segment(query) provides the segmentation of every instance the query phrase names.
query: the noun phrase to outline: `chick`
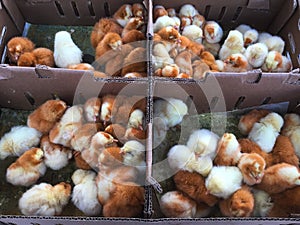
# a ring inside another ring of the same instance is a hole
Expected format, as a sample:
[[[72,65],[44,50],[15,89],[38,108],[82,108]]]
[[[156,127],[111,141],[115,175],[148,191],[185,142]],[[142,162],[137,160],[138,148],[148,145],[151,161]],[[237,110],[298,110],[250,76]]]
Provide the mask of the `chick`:
[[[245,50],[244,45],[243,34],[236,30],[231,30],[225,40],[219,52],[219,57],[221,60],[225,60],[227,58],[231,55],[235,53],[241,53],[243,54]]]
[[[121,76],[123,76],[130,72],[146,72],[147,58],[147,52],[146,48],[142,47],[137,47],[125,57],[121,73]]]
[[[285,163],[280,163],[275,165],[274,165],[266,169],[262,180],[259,184],[255,185],[255,188],[265,191],[270,194],[274,194],[282,192],[290,188],[297,187],[295,186],[300,185],[300,181],[299,174],[300,176],[299,168],[295,166]]]
[[[144,188],[132,182],[125,182],[127,183],[117,184],[115,189],[110,198],[105,204],[103,207],[103,216],[106,217],[127,217],[125,218],[137,217],[141,215],[143,211],[145,200]]]
[[[73,150],[80,151],[80,152],[84,150],[85,149],[89,148],[89,145],[90,147],[92,137],[97,133],[98,129],[97,130],[97,125],[93,123],[87,123],[78,128],[74,134],[74,135],[71,140],[70,144]]]
[[[68,165],[69,161],[72,157],[72,150],[63,146],[51,143],[48,136],[44,135],[41,139],[40,144],[40,148],[43,150],[44,154],[44,159],[45,165],[53,170],[59,170]]]
[[[278,65],[278,67],[272,70],[274,71],[271,72],[287,72],[291,71],[292,67],[292,63],[290,59],[286,56],[282,55],[282,63]]]
[[[89,170],[85,170],[77,169],[72,175],[72,180],[75,186],[74,187],[72,193],[72,201],[75,206],[79,209],[87,216],[95,216],[100,215],[102,210],[102,206],[99,202],[97,198],[97,188],[95,180],[96,176],[95,172]]]
[[[281,54],[282,54],[284,50],[285,44],[284,40],[281,37],[277,36],[272,36],[262,41],[261,42],[265,43],[267,46],[269,51],[276,51],[280,53]]]
[[[48,100],[45,102],[36,109],[31,113],[29,115],[27,119],[27,123],[28,127],[34,128],[45,134],[49,133],[49,132],[60,119],[63,115],[65,112],[67,108],[67,106],[65,102],[61,100]]]
[[[18,60],[17,65],[20,66],[34,67],[38,65],[43,65],[51,67],[54,67],[55,65],[53,53],[53,51],[49,49],[40,47],[35,49],[31,52],[26,52],[21,55]]]
[[[213,54],[205,50],[206,51],[202,51],[200,55],[200,59],[209,66],[211,70],[216,71],[218,71],[218,65],[216,63],[215,56],[214,58]]]
[[[207,42],[212,44],[219,43],[221,40],[223,36],[223,30],[222,28],[217,22],[213,21],[206,21],[204,28],[204,37]]]
[[[282,54],[276,51],[269,51],[264,63],[261,68],[264,72],[275,72],[277,70],[282,66],[283,58]]]
[[[201,44],[202,42],[203,34],[203,30],[199,27],[196,25],[188,25],[187,27],[186,25],[182,31],[182,35],[190,39],[191,40]]]
[[[73,41],[70,33],[66,31],[60,31],[55,34],[54,45],[54,57],[55,63],[57,67],[66,68],[70,65],[74,64],[78,64],[81,63],[82,59],[82,52],[80,49]]]
[[[173,98],[166,98],[167,102],[166,106],[163,111],[166,119],[166,123],[169,128],[173,127],[181,123],[183,119],[184,116],[188,114],[188,108],[186,104],[182,100]]]
[[[203,29],[205,24],[206,24],[206,21],[204,16],[199,14],[196,14],[192,19],[192,24],[195,25],[196,25]]]
[[[192,25],[192,18],[184,16],[180,16],[180,25],[181,23],[180,27],[180,31],[181,31],[187,26]]]
[[[111,123],[112,113],[115,100],[115,96],[113,95],[106,95],[102,97],[102,103],[100,112],[100,121],[102,121],[105,127]]]
[[[145,35],[140,31],[139,30],[144,24],[144,22],[142,18],[138,17],[134,17],[130,19],[127,24],[124,28],[122,32],[122,43],[127,44],[127,43],[145,39]]]
[[[258,42],[263,43],[265,44],[266,40],[271,37],[273,36],[269,33],[267,32],[260,32],[258,38]]]
[[[218,57],[219,51],[221,47],[220,43],[210,43],[206,41],[208,40],[204,39],[202,43],[205,49],[206,50],[210,52],[215,58]]]
[[[97,97],[92,97],[87,100],[83,106],[84,116],[86,121],[89,122],[96,122],[99,118],[100,111],[101,107],[101,99]]]
[[[219,139],[220,139],[218,135],[206,129],[200,129],[192,132],[187,142],[187,147],[199,157],[201,156],[202,157],[207,156],[211,158],[213,160],[216,154]]]
[[[21,55],[26,52],[31,52],[34,50],[35,46],[35,44],[29,39],[25,37],[14,37],[10,39],[7,44],[8,53],[8,57],[11,64],[16,65]]]
[[[170,8],[166,9],[166,10],[168,14],[168,16],[173,17],[177,15],[175,8]]]
[[[241,172],[242,172],[243,178],[244,183],[251,186],[252,185],[260,183],[262,180],[264,175],[264,171],[266,167],[266,163],[263,157],[256,153],[243,153],[237,165]]]
[[[132,9],[132,5],[128,4],[124,4],[113,14],[112,18],[116,20],[122,27],[125,27],[128,22],[133,15]]]
[[[187,17],[192,18],[196,15],[200,13],[198,11],[193,5],[189,4],[185,4],[182,6],[181,7],[179,11],[179,16],[181,17],[183,16]]]
[[[168,13],[164,6],[160,5],[155,5],[153,11],[153,19],[155,22],[158,18],[168,15]]]
[[[133,127],[130,127],[126,129],[124,137],[124,140],[134,140],[143,142],[147,137],[147,134],[145,130],[141,130]]]
[[[111,124],[106,127],[104,131],[108,133],[114,137],[115,139],[122,140],[124,138],[126,131],[126,127],[120,124],[113,123],[115,124]]]
[[[224,166],[236,166],[240,159],[242,155],[241,150],[241,148],[234,134],[229,133],[225,133],[221,138],[218,143],[217,152],[216,151],[216,156],[214,159],[214,163],[215,165]]]
[[[197,206],[196,202],[189,198],[185,196],[185,195],[178,191],[169,191],[171,192],[166,192],[160,199],[159,204],[160,202],[160,208],[162,212],[166,217],[171,218],[194,218],[196,214]]]
[[[232,54],[227,58],[224,61],[224,72],[245,72],[251,70],[251,66],[249,64],[247,59],[243,54],[239,53],[236,53]]]
[[[258,109],[254,109],[252,110],[246,114],[241,116],[239,120],[238,127],[239,131],[244,135],[248,135],[250,132],[254,124],[254,123],[259,122],[259,120],[266,116],[266,115],[270,113],[270,112],[271,111],[262,109],[256,110]]]
[[[174,59],[172,59],[169,53],[169,51],[163,43],[156,43],[158,44],[154,44],[153,49],[153,62],[155,70],[159,68],[163,68],[165,64],[172,64],[174,63]]]
[[[144,6],[140,3],[136,3],[132,4],[132,12],[134,17],[138,17],[143,18],[145,17],[145,11]]]
[[[192,60],[192,56],[190,52],[186,50],[181,52],[176,56],[175,61],[176,65],[180,68],[180,72],[183,73],[187,74],[187,75],[191,76],[193,75]]]
[[[137,109],[133,110],[130,114],[128,121],[127,127],[131,127],[136,128],[141,130],[145,129],[143,127],[144,113],[141,109]]]
[[[75,151],[74,149],[73,154],[73,155],[75,162],[75,164],[78,169],[88,170],[92,169],[90,165],[82,158],[81,153],[80,151]]]
[[[195,79],[204,79],[206,76],[207,72],[211,71],[209,66],[201,60],[195,60],[192,65],[193,71],[193,76],[191,76]]]
[[[295,151],[296,155],[300,158],[300,146],[299,142],[300,128],[300,118],[298,114],[290,113],[289,113],[284,116],[284,126],[282,130],[282,134],[288,137],[289,137],[290,141],[291,141]]]
[[[172,43],[170,44],[175,44],[177,41],[178,43],[178,41],[181,36],[179,32],[175,28],[168,26],[169,27],[164,27],[157,32],[157,33],[161,38],[163,40]],[[170,47],[169,49],[171,49]]]
[[[31,149],[27,151],[23,154],[13,163],[7,168],[6,175],[6,181],[14,185],[26,186],[27,187],[37,182],[38,179],[45,174],[46,170],[46,167],[44,161],[44,155],[43,151],[39,148],[31,148]]]
[[[169,165],[174,171],[181,170],[186,170],[190,172],[193,172],[193,169],[188,166],[191,161],[195,160],[195,158],[194,154],[189,148],[184,145],[176,145],[172,147],[171,148],[168,153],[167,158]]]
[[[99,166],[99,170],[104,171],[111,170],[122,165],[124,159],[123,156],[121,149],[118,147],[107,147],[109,148],[105,148],[99,155],[98,160]]]
[[[241,24],[239,25],[234,29],[237,30],[243,34],[244,35],[247,31],[252,29],[251,26],[250,26],[246,24]]]
[[[101,18],[94,26],[92,32],[91,30],[90,40],[93,47],[94,48],[96,48],[98,44],[104,37],[107,33],[111,32],[118,33],[120,36],[123,30],[123,26],[122,28],[116,21],[111,18]]]
[[[95,69],[91,64],[87,63],[81,63],[77,64],[70,65],[66,68],[70,69],[77,70],[82,70],[95,71]]]
[[[71,185],[64,182],[59,183],[54,186],[47,183],[42,183],[35,185],[24,193],[20,199],[18,204],[20,209],[21,213],[27,216],[51,216],[60,215],[63,209],[68,203],[70,198],[71,192]]]
[[[187,171],[183,171],[181,170],[176,173],[173,178],[175,184],[178,191],[180,191],[188,196],[192,199],[198,204],[199,203],[204,203],[211,207],[215,205],[218,201],[217,197],[211,194],[208,194],[207,190],[205,186],[205,178],[199,174],[195,172],[191,173]]]
[[[153,25],[153,30],[154,32],[158,32],[162,29],[166,27],[170,27],[169,26],[174,28],[175,30],[176,22],[173,18],[168,16],[169,15],[163,15],[165,16],[158,17],[154,24]]]
[[[243,35],[245,48],[246,47],[247,47],[251,45],[252,44],[256,43],[258,39],[259,35],[258,31],[255,29],[249,29],[251,30],[247,30]]]
[[[248,136],[249,139],[255,142],[260,146],[262,150],[268,153],[271,152],[274,146],[277,137],[283,125],[283,118],[278,114],[274,112],[272,112],[267,115],[254,124]]]
[[[266,217],[268,216],[271,209],[273,208],[274,204],[271,197],[267,192],[257,189],[252,189],[253,194],[255,202],[254,207],[253,214],[251,214],[255,217]]]
[[[253,194],[252,194],[247,186],[243,186],[243,187],[232,194],[228,199],[222,200],[220,201],[219,206],[222,215],[229,217],[250,217],[254,209],[255,202]]]
[[[32,52],[26,52],[22,54],[19,58],[17,64],[17,66],[28,67],[35,67],[36,65],[36,59]]]
[[[25,126],[13,126],[10,131],[6,133],[2,137],[0,141],[0,159],[2,160],[9,156],[18,156],[22,155],[25,151],[29,150],[30,148],[38,146],[42,133],[37,130],[36,129]]]
[[[122,44],[122,40],[121,36],[117,33],[113,32],[108,32],[104,37],[98,44],[95,51],[95,58],[99,63],[104,64],[110,59],[114,57],[118,52],[119,51]]]
[[[268,49],[266,45],[262,43],[254,43],[256,44],[249,45],[246,50],[245,53],[245,55],[249,63],[252,67],[257,68],[261,67],[263,65],[268,54]]]
[[[237,167],[229,166],[214,166],[205,181],[205,185],[209,193],[217,197],[221,198],[226,199],[236,191],[241,188],[243,178],[242,174],[238,168]]]

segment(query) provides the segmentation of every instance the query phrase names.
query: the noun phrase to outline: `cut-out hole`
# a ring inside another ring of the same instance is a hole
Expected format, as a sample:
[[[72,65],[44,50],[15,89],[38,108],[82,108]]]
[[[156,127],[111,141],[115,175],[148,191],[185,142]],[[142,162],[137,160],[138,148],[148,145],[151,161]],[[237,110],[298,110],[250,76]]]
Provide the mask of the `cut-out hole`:
[[[298,62],[299,67],[300,65],[300,54],[298,54],[297,60]]]
[[[92,1],[88,1],[88,7],[90,15],[90,16],[95,17],[96,16],[93,5]]]
[[[261,105],[263,105],[267,104],[271,101],[271,97],[267,97],[262,101]]]
[[[73,10],[73,11],[75,15],[75,16],[79,18],[80,16],[78,8],[75,1],[72,1],[71,3]]]
[[[244,96],[240,96],[236,102],[234,108],[234,109],[238,109],[242,104],[245,100],[247,98]]]
[[[298,24],[298,29],[300,32],[300,19],[299,17]]]
[[[1,47],[4,41],[4,39],[7,29],[7,27],[5,26],[3,26],[1,31],[0,38],[0,45]]]
[[[64,16],[65,16],[64,10],[63,9],[61,5],[58,1],[53,2],[55,3],[57,10],[58,14],[63,17]]]
[[[242,11],[242,7],[238,7],[236,10],[234,15],[232,19],[233,22],[237,21]]]
[[[288,33],[288,37],[292,53],[293,54],[295,54],[296,50],[296,46],[294,38],[292,33]]]
[[[111,16],[110,13],[110,9],[109,4],[110,3],[106,2],[104,4],[104,10],[106,17],[110,17]]]
[[[209,18],[208,17],[211,7],[212,6],[208,5],[205,7],[204,16],[205,18]]]
[[[216,106],[219,100],[219,97],[218,96],[214,96],[211,100],[209,104],[210,110],[211,112],[214,108],[215,109]]]
[[[35,106],[35,100],[31,93],[28,91],[23,93],[25,94],[24,95],[28,101],[32,106]]]
[[[222,20],[226,11],[226,7],[222,7],[221,11],[220,12],[217,20],[220,21]]]

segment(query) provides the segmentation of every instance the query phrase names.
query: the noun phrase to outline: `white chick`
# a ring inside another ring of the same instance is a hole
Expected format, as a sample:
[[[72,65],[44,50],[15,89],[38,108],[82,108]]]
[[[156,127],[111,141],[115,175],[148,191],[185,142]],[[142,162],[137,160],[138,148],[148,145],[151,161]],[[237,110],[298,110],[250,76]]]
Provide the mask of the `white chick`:
[[[30,148],[38,146],[42,133],[37,130],[33,128],[29,128],[28,126],[14,126],[16,127],[12,127],[10,131],[4,134],[0,141],[0,159],[2,160],[9,156],[18,156],[22,155],[25,151],[29,150]]]
[[[192,24],[195,25],[200,26],[198,27],[203,28],[206,22],[205,17],[203,15],[197,14],[192,18]]]
[[[255,217],[267,217],[274,204],[272,201],[271,197],[267,192],[257,189],[252,189],[255,201],[253,215]]]
[[[143,123],[144,115],[143,111],[139,109],[134,109],[136,110],[132,111],[129,117],[128,124],[127,126],[130,127],[136,128],[142,130],[143,130]]]
[[[284,50],[285,44],[284,40],[281,37],[277,36],[272,36],[268,38],[263,42],[267,45],[267,46],[270,52],[271,51],[276,51],[282,54]]]
[[[166,217],[171,218],[194,218],[196,214],[197,208],[197,203],[180,192],[178,191],[171,191],[166,193],[160,198],[159,204],[160,202],[160,208],[162,212]]]
[[[225,60],[227,58],[231,55],[235,53],[244,53],[245,49],[244,46],[244,42],[242,33],[236,30],[231,30],[228,35],[223,44],[219,52],[219,57],[221,60]]]
[[[247,33],[247,31],[252,29],[251,26],[250,26],[246,24],[240,24],[239,26],[234,29],[237,30],[243,34],[243,36],[246,31]]]
[[[255,123],[248,136],[248,138],[256,143],[260,146],[262,150],[268,153],[271,152],[275,144],[277,136],[278,136],[284,122],[283,118],[278,114],[274,112],[272,112],[266,116],[259,120],[261,121]]]
[[[13,163],[7,168],[6,175],[6,181],[14,185],[29,186],[35,183],[40,177],[44,175],[46,171],[46,167],[43,159],[44,155],[42,150],[39,148],[32,148],[23,154]]]
[[[257,42],[259,35],[258,31],[255,29],[251,29],[247,31],[246,31],[243,36],[244,40],[244,43],[245,47],[246,47]]]
[[[214,166],[205,181],[205,185],[209,193],[216,196],[221,198],[226,199],[236,191],[241,188],[243,178],[242,174],[238,168],[237,167],[229,166]]]
[[[190,39],[191,40],[201,44],[202,42],[203,35],[203,31],[202,28],[201,28],[196,25],[188,25],[187,27],[186,25],[182,31],[182,35]]]
[[[296,155],[300,158],[300,117],[298,114],[290,113],[289,113],[284,116],[284,122],[285,120],[284,126],[282,130],[282,135],[288,136],[291,141],[295,151]]]
[[[71,178],[72,178],[72,180],[75,185],[72,192],[72,201],[76,207],[82,211],[86,216],[95,216],[100,215],[102,210],[102,206],[99,202],[97,198],[97,186],[95,181],[96,175],[96,173],[92,171],[88,170],[77,169],[73,174]]]
[[[63,68],[67,68],[70,65],[77,64],[81,63],[82,59],[82,52],[78,47],[73,41],[69,32],[65,31],[60,31],[55,34],[54,47],[54,58],[56,66]]]
[[[175,27],[176,25],[176,21],[172,18],[167,15],[163,16],[162,16],[158,18],[157,19],[153,25],[153,30],[154,32],[158,32],[160,30],[165,27],[172,26],[170,27]]]
[[[272,72],[278,69],[278,68],[282,63],[283,59],[282,58],[282,54],[276,51],[269,51],[264,63],[262,66],[262,70],[265,72]]]
[[[199,13],[195,7],[193,5],[189,4],[186,4],[182,6],[179,11],[179,16],[182,17],[182,16],[191,18],[192,19],[195,15],[199,14]]]
[[[185,170],[190,171],[188,172],[193,172],[193,169],[189,168],[188,164],[192,161],[195,160],[195,156],[194,154],[187,146],[183,145],[175,145],[169,150],[167,158],[169,165],[174,171]]]
[[[63,182],[53,186],[47,183],[42,183],[34,186],[25,192],[19,200],[19,208],[24,215],[29,216],[51,216],[60,215],[63,209],[68,203],[70,198],[71,192],[71,185]]]
[[[170,57],[168,48],[162,43],[158,43],[153,46],[153,61],[155,70],[159,68],[163,68],[165,64],[173,64],[175,60]]]
[[[173,127],[181,123],[183,119],[184,116],[188,114],[188,108],[187,106],[182,100],[173,98],[167,98],[167,104],[164,112],[167,119],[167,126],[170,127],[168,128]]]
[[[224,60],[224,72],[245,72],[251,70],[252,68],[249,64],[247,59],[246,56],[240,53],[234,53],[229,56],[229,57]]]
[[[177,15],[176,12],[175,8],[169,8],[167,9],[168,15],[168,16],[173,17]]]
[[[175,25],[173,27],[177,30],[179,31],[181,26],[181,22],[180,18],[176,16],[172,16],[171,18],[175,21]]]
[[[84,111],[82,105],[76,105],[69,107],[65,112],[63,116],[61,118],[59,122],[61,124],[79,123],[82,123],[84,120]]]
[[[219,137],[218,135],[206,129],[200,129],[192,132],[187,142],[187,147],[199,157],[201,156],[202,157],[207,156],[211,158],[212,160],[215,157],[218,145]]]
[[[265,32],[261,32],[260,34],[259,32],[258,42],[266,44],[265,43],[265,41],[269,38],[273,36],[269,33]]]
[[[256,44],[249,45],[246,50],[245,53],[245,55],[247,59],[249,64],[255,68],[258,68],[262,66],[263,65],[268,54],[268,49],[266,45],[262,43],[254,43]]]
[[[273,69],[272,73],[273,72],[287,72],[291,71],[292,67],[292,63],[290,59],[287,57],[283,55],[282,56],[282,60],[281,64],[278,65],[277,68]]]
[[[206,21],[206,23],[204,29],[204,34],[205,40],[209,43],[213,44],[218,43],[220,42],[223,36],[223,30],[222,28],[217,22],[213,21]]]

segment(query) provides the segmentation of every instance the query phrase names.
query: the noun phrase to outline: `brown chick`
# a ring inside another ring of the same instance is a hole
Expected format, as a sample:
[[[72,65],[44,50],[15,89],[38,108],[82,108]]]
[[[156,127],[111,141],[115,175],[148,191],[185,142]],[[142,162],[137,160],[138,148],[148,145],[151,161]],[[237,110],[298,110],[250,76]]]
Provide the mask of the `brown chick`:
[[[110,124],[110,125],[106,127],[104,131],[112,135],[115,139],[122,140],[125,135],[126,129],[123,125],[115,123],[114,124]]]
[[[143,19],[139,17],[132,17],[134,18],[130,18],[130,19],[124,28],[121,35],[122,37],[122,38],[129,32],[133,30],[139,30],[144,23]]]
[[[213,206],[218,202],[218,198],[208,193],[208,192],[205,186],[205,178],[201,175],[195,172],[191,173],[187,171],[183,171],[181,170],[174,175],[173,179],[178,190],[184,193],[194,200],[198,203],[204,203],[212,207]]]
[[[270,112],[271,111],[262,109],[260,110],[255,109],[253,110],[252,110],[246,114],[242,116],[241,117],[239,121],[238,128],[240,132],[244,135],[248,135],[250,132],[254,124],[255,123],[259,121],[260,119],[264,117],[270,113]]]
[[[88,122],[96,122],[99,118],[100,111],[101,105],[101,99],[98,97],[94,97],[90,98],[85,102],[83,107],[85,120]]]
[[[93,71],[95,70],[93,66],[91,64],[85,63],[80,63],[78,64],[74,64],[70,65],[69,64],[67,68],[69,69],[78,70],[89,70]]]
[[[219,207],[222,214],[223,215],[227,217],[250,217],[254,209],[254,197],[253,195],[247,186],[243,186],[242,188],[238,190],[227,199],[219,201]]]
[[[224,60],[224,72],[245,72],[251,69],[250,63],[249,65],[247,58],[242,54],[240,53],[236,53],[231,55]]]
[[[163,40],[175,43],[175,42],[179,41],[181,36],[180,34],[175,28],[171,27],[165,27],[161,29],[160,29],[157,33],[162,39]]]
[[[182,73],[184,73],[190,76],[194,75],[193,74],[192,61],[192,56],[190,52],[186,50],[181,52],[176,56],[175,61],[175,63],[179,66],[181,74]]]
[[[107,61],[107,63],[105,65],[105,73],[110,76],[114,77],[119,76],[117,77],[121,76],[121,73],[124,61],[124,56],[120,53],[114,57]]]
[[[43,65],[51,67],[54,67],[55,65],[53,51],[47,48],[43,48],[42,47],[34,49],[32,52],[26,52],[20,56],[18,60],[17,65],[20,66],[34,67],[38,65]]]
[[[116,167],[121,166],[123,161],[123,156],[119,147],[108,147],[110,148],[105,148],[100,154],[98,160],[99,164],[99,168],[101,171],[106,170],[111,170]]]
[[[115,96],[109,94],[102,97],[102,103],[100,112],[100,121],[102,121],[105,128],[107,126],[111,123],[112,113],[113,109],[115,100]]]
[[[161,76],[166,77],[177,77],[180,73],[180,69],[178,65],[176,64],[167,64],[169,65],[165,65],[162,69],[161,72]]]
[[[34,50],[35,46],[33,42],[27,38],[25,37],[14,37],[10,39],[7,44],[8,54],[9,60],[11,64],[16,65],[18,60],[20,56],[21,55],[26,52],[31,52]]]
[[[142,32],[138,30],[132,30],[128,32],[122,37],[122,42],[125,44],[135,42],[146,40],[145,34]]]
[[[54,126],[56,122],[58,122],[63,115],[67,108],[67,106],[65,102],[61,100],[49,100],[47,101],[41,105],[28,116],[27,121],[27,125],[32,128],[34,128],[38,130],[44,134],[48,133]]]
[[[131,72],[146,72],[147,64],[147,51],[145,48],[141,47],[138,47],[128,54],[128,55],[124,60],[124,62],[121,74],[123,76],[128,73]]]
[[[147,134],[145,130],[141,130],[133,127],[129,127],[128,129],[127,127],[124,137],[125,140],[133,140],[142,141],[146,139],[147,138]]]
[[[108,32],[104,37],[98,44],[96,48],[95,58],[100,64],[104,64],[110,59],[116,55],[120,49],[121,44],[122,46],[122,41],[121,37],[118,33],[112,32]]]
[[[81,155],[81,152],[79,151],[75,151],[75,149],[73,152],[73,156],[75,160],[75,164],[77,168],[85,170],[89,170],[93,168],[89,165],[89,163],[84,160]]]
[[[195,60],[192,65],[193,69],[193,76],[191,76],[195,79],[204,79],[206,76],[207,72],[211,71],[209,66],[201,60]]]
[[[133,15],[132,9],[132,5],[128,4],[123,4],[113,15],[112,17],[123,27],[125,27],[128,22]]]
[[[142,214],[144,205],[144,188],[139,186],[136,184],[132,182],[127,182],[125,183],[117,184],[115,190],[110,198],[103,207],[103,216],[106,217],[124,217],[129,218],[134,217],[138,217]]]
[[[33,53],[31,52],[26,52],[21,55],[20,56],[17,62],[18,67],[19,66],[28,67],[35,67],[36,65],[36,59]]]
[[[279,193],[291,188],[295,187],[300,184],[300,175],[299,168],[289,164],[285,163],[280,163],[270,167],[265,170],[265,173],[262,180],[259,184],[255,185],[255,188],[262,190],[270,194],[274,194]]]
[[[209,66],[211,70],[216,71],[218,71],[219,70],[217,65],[216,62],[215,58],[213,54],[207,51],[203,51],[200,56],[201,60]]]
[[[118,34],[121,35],[123,28],[114,20],[110,18],[101,18],[94,26],[90,37],[91,43],[94,48],[96,48],[99,42],[104,38],[105,34],[110,33],[108,32],[113,32]]]
[[[299,165],[299,159],[295,153],[295,151],[291,141],[288,137],[281,135],[279,135],[276,140],[275,145],[272,151],[272,156],[273,164],[276,164],[284,162],[295,166],[298,167]]]
[[[153,13],[153,21],[156,21],[157,18],[160,17],[167,15],[168,15],[168,13],[164,6],[160,5],[156,5],[154,8]]]
[[[133,4],[132,5],[132,12],[134,17],[139,17],[144,18],[145,11],[144,6],[140,3],[135,3]]]

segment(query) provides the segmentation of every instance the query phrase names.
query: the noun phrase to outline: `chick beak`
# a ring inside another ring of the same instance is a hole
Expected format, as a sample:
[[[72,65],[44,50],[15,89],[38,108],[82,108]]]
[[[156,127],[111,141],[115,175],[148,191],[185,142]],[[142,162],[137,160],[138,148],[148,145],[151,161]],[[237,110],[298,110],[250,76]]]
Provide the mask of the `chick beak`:
[[[139,130],[144,130],[143,126],[140,124],[138,127]]]
[[[118,141],[118,139],[113,139],[113,143],[117,143]]]
[[[126,153],[126,150],[123,148],[120,149],[120,154],[123,155]]]

